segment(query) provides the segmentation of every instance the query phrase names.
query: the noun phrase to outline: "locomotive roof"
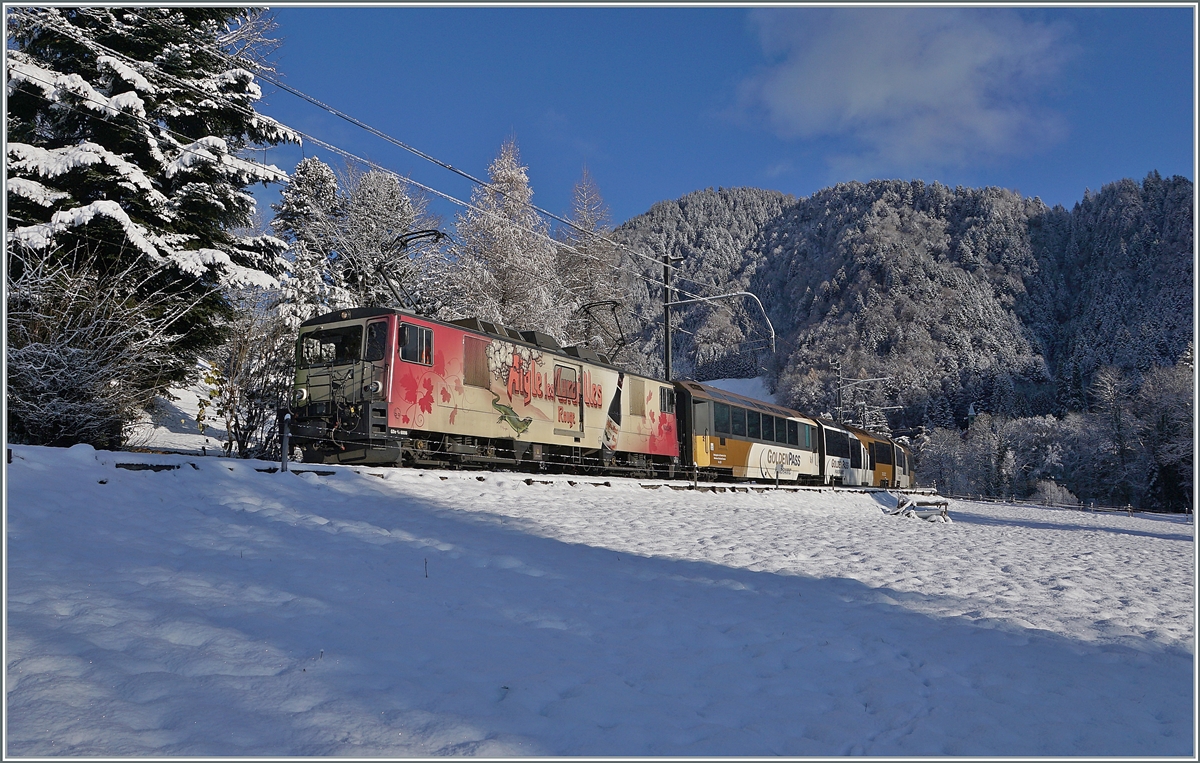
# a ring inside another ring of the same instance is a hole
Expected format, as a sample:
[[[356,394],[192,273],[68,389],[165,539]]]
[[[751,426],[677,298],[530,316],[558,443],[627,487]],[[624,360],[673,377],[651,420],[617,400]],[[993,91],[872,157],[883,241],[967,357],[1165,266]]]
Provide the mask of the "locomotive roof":
[[[308,319],[299,325],[303,327],[345,320],[354,320],[385,315],[404,314],[392,308],[372,307],[360,307],[334,311]]]
[[[301,328],[339,321],[356,320],[382,316],[394,315],[496,337],[506,341],[532,347],[558,356],[614,369],[630,375],[653,380],[665,384],[670,383],[651,376],[630,371],[615,364],[586,346],[561,347],[550,335],[536,331],[518,331],[513,328],[471,317],[447,321],[392,308],[378,307],[360,307],[334,311],[308,319],[301,324]]]

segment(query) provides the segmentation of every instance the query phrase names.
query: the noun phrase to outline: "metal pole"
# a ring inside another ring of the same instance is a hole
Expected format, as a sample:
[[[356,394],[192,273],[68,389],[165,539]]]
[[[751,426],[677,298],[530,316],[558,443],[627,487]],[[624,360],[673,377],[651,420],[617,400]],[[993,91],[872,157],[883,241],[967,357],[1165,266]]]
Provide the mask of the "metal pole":
[[[666,381],[672,381],[672,369],[671,356],[672,352],[671,339],[670,307],[671,303],[671,292],[669,284],[670,274],[670,253],[665,250],[663,255],[664,311],[664,376]]]
[[[291,413],[286,413],[283,417],[282,421],[281,436],[281,471],[288,472],[288,460],[290,449],[290,445],[289,441],[290,435],[290,427]]]

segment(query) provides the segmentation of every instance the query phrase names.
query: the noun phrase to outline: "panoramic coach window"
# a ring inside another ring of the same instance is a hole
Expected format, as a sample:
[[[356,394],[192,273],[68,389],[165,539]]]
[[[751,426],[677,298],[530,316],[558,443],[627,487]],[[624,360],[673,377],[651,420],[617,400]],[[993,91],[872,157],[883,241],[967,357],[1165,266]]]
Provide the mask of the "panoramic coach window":
[[[731,430],[733,435],[738,436],[746,436],[746,411],[742,408],[735,407],[731,409]]]
[[[848,433],[827,429],[825,433],[826,449],[826,455],[829,456],[850,459],[850,445]]]
[[[730,405],[722,403],[714,403],[714,431],[720,434],[730,434]]]
[[[787,422],[787,444],[794,446],[799,446],[799,435],[798,422],[789,420]]]
[[[487,363],[486,350],[490,342],[469,336],[464,336],[464,369],[463,384],[470,386],[488,388],[490,384],[490,375]]]
[[[747,426],[746,432],[747,436],[756,439],[761,437],[761,421],[759,412],[751,410],[746,410]]]
[[[362,345],[363,327],[359,325],[342,327],[316,331],[302,335],[299,350],[300,355],[299,362],[300,366],[305,368],[323,365],[338,365],[351,363],[359,359]]]
[[[881,464],[890,465],[893,463],[892,451],[892,447],[890,443],[885,443],[881,442],[876,444],[876,462]]]
[[[788,444],[787,420],[782,418],[776,418],[775,435],[775,442],[782,444]]]
[[[368,324],[364,360],[371,361],[379,361],[384,359],[386,353],[388,324],[384,321],[379,321]]]
[[[431,329],[410,324],[401,324],[398,334],[398,343],[402,360],[425,365],[433,365],[433,333]]]
[[[773,441],[775,438],[774,424],[775,420],[773,416],[762,414],[762,439],[769,441]]]

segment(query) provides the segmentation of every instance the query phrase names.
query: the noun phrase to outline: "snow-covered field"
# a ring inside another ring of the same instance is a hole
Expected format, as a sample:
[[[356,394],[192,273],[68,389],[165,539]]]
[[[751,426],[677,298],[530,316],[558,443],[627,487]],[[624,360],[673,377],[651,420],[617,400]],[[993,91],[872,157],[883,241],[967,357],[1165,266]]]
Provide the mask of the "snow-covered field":
[[[879,511],[895,498],[828,491],[724,493],[644,488],[633,480],[552,477],[526,484],[527,475],[324,467],[331,475],[259,472],[265,462],[16,446],[7,473],[7,754],[23,756],[247,755],[1069,755],[1193,755],[1194,527],[1181,519],[954,502],[949,525],[887,516]],[[115,468],[127,461],[181,465],[159,473]]]

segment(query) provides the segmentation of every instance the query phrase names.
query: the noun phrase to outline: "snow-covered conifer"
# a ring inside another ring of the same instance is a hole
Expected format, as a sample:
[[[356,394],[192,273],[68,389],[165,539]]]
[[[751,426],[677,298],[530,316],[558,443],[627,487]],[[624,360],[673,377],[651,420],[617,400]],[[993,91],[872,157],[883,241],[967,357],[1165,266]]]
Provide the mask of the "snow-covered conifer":
[[[471,199],[472,207],[458,215],[453,253],[456,258],[454,302],[450,309],[462,315],[473,315],[524,330],[540,330],[564,342],[567,319],[572,309],[569,294],[560,281],[556,260],[556,247],[548,235],[548,226],[529,205],[532,195],[526,167],[521,164],[516,141],[509,138],[489,167],[489,186],[475,189]]]
[[[302,320],[325,311],[347,307],[370,306],[401,306],[411,298],[424,308],[422,271],[440,256],[440,250],[425,239],[408,245],[405,234],[433,228],[437,221],[426,214],[424,197],[408,195],[395,175],[378,169],[364,172],[350,165],[341,177],[315,156],[301,160],[280,199],[272,225],[275,232],[289,243],[287,276],[284,280],[284,307]]]
[[[222,51],[227,42],[244,49],[262,41],[256,15],[234,8],[11,8],[8,13],[8,242],[10,251],[71,252],[84,245],[103,268],[120,270],[132,264],[148,290],[170,289],[197,297],[176,324],[188,338],[173,349],[189,359],[220,341],[219,316],[230,310],[217,287],[272,283],[281,265],[282,242],[270,236],[241,236],[233,231],[251,220],[255,201],[246,189],[254,183],[282,180],[285,173],[248,155],[249,148],[297,139],[281,125],[253,111],[261,92],[253,74]]]
[[[576,227],[563,226],[560,237],[564,245],[559,247],[557,261],[559,279],[570,296],[574,309],[564,329],[566,341],[573,343],[586,344],[601,352],[610,353],[622,336],[618,321],[627,308],[622,302],[621,276],[617,269],[620,255],[616,245],[606,238],[612,234],[610,213],[591,174],[585,167],[580,180],[574,185],[570,220]]]

